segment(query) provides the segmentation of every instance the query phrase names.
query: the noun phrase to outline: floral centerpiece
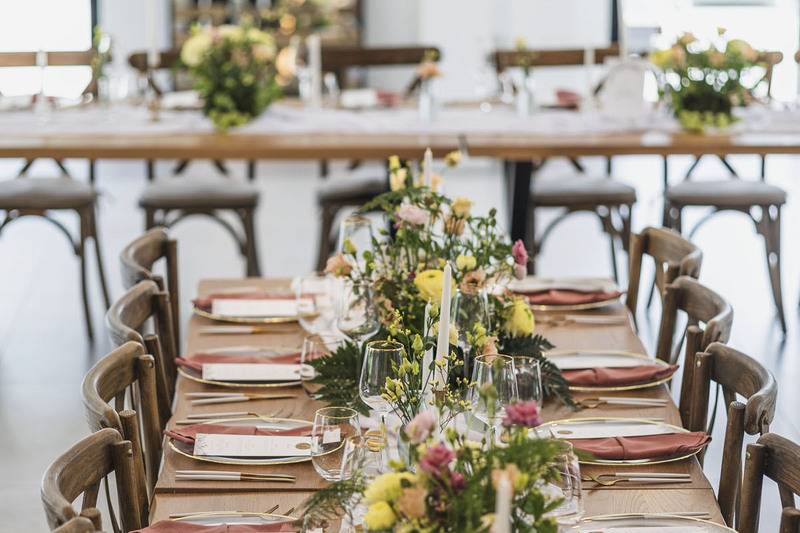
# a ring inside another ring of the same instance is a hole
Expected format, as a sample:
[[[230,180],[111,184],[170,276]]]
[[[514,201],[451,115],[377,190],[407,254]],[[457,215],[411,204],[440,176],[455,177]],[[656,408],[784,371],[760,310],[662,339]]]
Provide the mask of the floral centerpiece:
[[[683,33],[670,48],[654,52],[650,57],[651,61],[665,73],[665,95],[682,127],[688,131],[703,132],[707,127],[725,128],[734,121],[733,107],[748,105],[753,99],[753,89],[764,80],[764,70],[763,55],[744,40],[737,39],[727,40],[724,29],[720,29],[718,39],[711,43],[701,43],[693,34]]]
[[[262,113],[280,94],[275,71],[276,46],[273,38],[268,34],[246,23],[241,26],[195,27],[180,51],[181,62],[188,67],[195,87],[203,101],[203,111],[212,121],[217,129],[222,131],[245,124]]]
[[[472,214],[472,201],[464,197],[450,198],[440,193],[441,174],[434,171],[429,158],[416,177],[410,164],[393,157],[389,159],[391,189],[363,207],[363,211],[379,211],[385,215],[391,227],[377,231],[370,250],[358,250],[350,240],[344,240],[342,252],[330,258],[326,271],[369,293],[377,310],[382,326],[381,336],[403,343],[405,356],[397,371],[397,378],[387,381],[384,396],[405,424],[433,402],[424,396],[424,390],[437,389],[434,402],[439,409],[452,415],[465,410],[464,393],[471,376],[471,356],[496,353],[536,357],[540,361],[545,395],[558,397],[572,405],[567,384],[556,367],[541,354],[553,346],[545,339],[535,334],[534,316],[526,300],[502,288],[513,277],[525,277],[528,256],[522,243],[511,244],[499,230],[494,208],[485,217]],[[469,313],[458,319],[448,332],[451,346],[446,358],[426,364],[426,356],[436,348],[439,318],[439,306],[446,263],[452,267],[452,288],[457,297],[478,296],[486,303],[488,316],[481,320]],[[319,399],[333,403],[341,402],[343,397],[357,398],[360,354],[353,354],[352,348],[339,350],[330,357],[314,362],[317,383],[323,385]],[[448,166],[457,165],[460,155],[456,152],[444,158]],[[436,381],[431,364],[446,374],[447,378]],[[442,416],[442,426],[450,417]]]
[[[341,517],[353,524],[355,511],[360,506],[367,506],[363,522],[369,532],[479,532],[502,531],[555,533],[558,528],[555,519],[548,515],[562,503],[562,493],[552,484],[560,475],[554,466],[556,457],[565,451],[561,440],[529,438],[530,429],[540,424],[537,403],[532,401],[510,405],[504,419],[505,441],[502,445],[471,442],[454,430],[447,430],[442,440],[434,439],[436,415],[429,411],[421,412],[406,428],[406,433],[413,437],[412,468],[397,465],[395,470],[368,481],[358,473],[351,479],[334,483],[309,498],[305,504],[305,531]],[[495,513],[502,506],[507,512]],[[499,527],[501,521],[507,521],[504,528]]]

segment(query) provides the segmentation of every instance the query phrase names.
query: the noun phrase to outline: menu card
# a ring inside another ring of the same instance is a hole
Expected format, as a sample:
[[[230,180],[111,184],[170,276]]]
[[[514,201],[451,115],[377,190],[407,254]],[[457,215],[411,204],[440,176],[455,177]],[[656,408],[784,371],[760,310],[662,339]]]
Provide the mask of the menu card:
[[[281,299],[213,299],[212,304],[212,313],[218,315],[242,317],[248,318],[267,317],[289,318],[304,314],[312,313],[315,307],[312,299],[293,300]]]
[[[232,364],[220,363],[203,364],[202,371],[202,378],[206,380],[221,381],[245,381],[249,382],[288,381],[296,381],[300,379],[301,373],[301,364],[271,364],[237,363]]]
[[[641,422],[611,421],[601,421],[579,422],[575,421],[546,426],[552,433],[555,438],[566,438],[571,440],[589,438],[626,437],[675,433],[675,429],[664,425]]]
[[[199,456],[231,457],[242,458],[300,457],[311,456],[311,437],[305,436],[276,436],[254,435],[200,434],[195,435],[194,455]]]
[[[620,354],[608,353],[598,353],[574,352],[572,353],[564,353],[548,354],[548,358],[552,362],[561,370],[573,370],[602,367],[609,368],[625,368],[646,365],[658,364],[654,359],[650,360],[642,358],[638,358]]]

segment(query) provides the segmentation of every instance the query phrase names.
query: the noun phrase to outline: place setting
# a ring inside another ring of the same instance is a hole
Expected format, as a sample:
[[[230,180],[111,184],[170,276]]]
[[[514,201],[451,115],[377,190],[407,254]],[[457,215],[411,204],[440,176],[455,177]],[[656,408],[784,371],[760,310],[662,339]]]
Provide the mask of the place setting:
[[[647,355],[616,350],[592,350],[588,349],[574,350],[561,349],[547,352],[548,359],[558,367],[571,390],[585,392],[598,392],[633,391],[655,387],[669,382],[679,367]],[[647,398],[628,398],[631,405],[637,403],[646,404],[655,402]],[[620,398],[606,398],[605,405],[610,401],[617,405],[623,405]]]
[[[509,284],[509,290],[526,298],[534,311],[553,313],[563,313],[559,315],[548,315],[546,323],[550,321],[554,325],[563,325],[577,323],[584,324],[595,323],[599,325],[619,323],[617,317],[607,317],[562,314],[567,312],[599,309],[616,304],[624,293],[612,280],[589,278],[553,278],[527,277],[520,280],[515,280]]]

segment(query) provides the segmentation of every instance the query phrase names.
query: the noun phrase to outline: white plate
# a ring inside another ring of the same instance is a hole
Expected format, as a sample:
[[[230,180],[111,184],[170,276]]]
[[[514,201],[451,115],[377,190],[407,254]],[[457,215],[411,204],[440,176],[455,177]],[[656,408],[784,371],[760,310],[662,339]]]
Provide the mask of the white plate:
[[[560,530],[566,533],[696,533],[723,533],[736,532],[734,530],[712,522],[686,517],[651,514],[643,514],[639,515],[609,515],[587,518],[573,526],[564,528]]]

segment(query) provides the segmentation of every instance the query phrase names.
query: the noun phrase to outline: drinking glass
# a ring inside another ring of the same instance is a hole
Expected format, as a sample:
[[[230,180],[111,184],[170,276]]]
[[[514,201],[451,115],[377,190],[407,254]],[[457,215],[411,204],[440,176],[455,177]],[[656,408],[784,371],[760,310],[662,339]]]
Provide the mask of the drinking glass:
[[[527,401],[534,400],[541,405],[543,397],[540,363],[534,356],[514,356],[514,363],[519,399],[521,401]]]
[[[333,291],[332,278],[312,274],[296,278],[293,283],[295,297],[300,311],[299,322],[306,332],[313,334],[329,330],[335,318],[335,311],[332,302]],[[308,299],[313,303],[313,315],[301,312],[308,306]]]
[[[458,346],[462,351],[464,359],[464,378],[470,378],[472,369],[473,361],[476,354],[467,339],[476,324],[481,324],[487,332],[491,330],[490,315],[486,290],[478,290],[472,293],[457,290],[451,306],[451,322],[454,326],[458,334]]]
[[[561,504],[549,514],[556,519],[559,524],[570,525],[577,523],[582,517],[584,513],[584,508],[582,498],[581,476],[579,462],[571,443],[563,441],[564,451],[555,458],[555,466],[559,473],[559,478],[553,482],[563,500]]]
[[[368,217],[361,215],[350,215],[341,222],[337,247],[337,251],[343,254],[347,257],[355,256],[357,264],[363,265],[363,252],[373,250],[373,239],[372,222]]]
[[[469,401],[472,407],[472,412],[474,416],[490,427],[490,442],[494,441],[497,430],[505,414],[506,407],[518,400],[518,393],[513,358],[508,355],[482,355],[475,358],[472,376],[472,382],[469,394]],[[487,389],[494,389],[493,393],[487,396],[486,394]]]
[[[362,401],[374,411],[380,414],[380,443],[370,442],[370,449],[380,449],[379,469],[383,470],[387,462],[386,457],[387,444],[385,419],[387,413],[391,411],[392,406],[383,396],[386,380],[397,376],[397,370],[402,361],[404,348],[401,343],[395,341],[381,340],[368,343],[365,350],[359,384],[359,394]]]
[[[345,281],[341,289],[339,311],[336,325],[339,330],[358,344],[360,349],[365,341],[377,333],[381,327],[376,310],[373,304],[371,289],[366,285]]]
[[[303,388],[307,395],[312,399],[317,399],[316,394],[322,386],[311,381],[317,376],[314,367],[310,365],[310,362],[323,358],[345,345],[345,339],[341,337],[329,335],[311,335],[304,338],[301,354],[301,360],[300,375]]]
[[[316,472],[327,481],[335,481],[341,479],[348,439],[361,436],[358,412],[352,409],[344,407],[325,407],[316,411],[312,428],[311,449],[311,459]]]

